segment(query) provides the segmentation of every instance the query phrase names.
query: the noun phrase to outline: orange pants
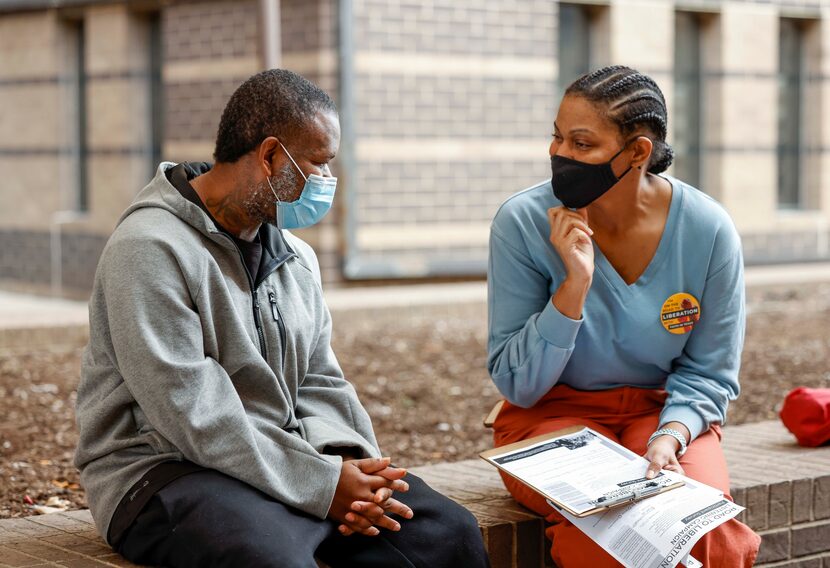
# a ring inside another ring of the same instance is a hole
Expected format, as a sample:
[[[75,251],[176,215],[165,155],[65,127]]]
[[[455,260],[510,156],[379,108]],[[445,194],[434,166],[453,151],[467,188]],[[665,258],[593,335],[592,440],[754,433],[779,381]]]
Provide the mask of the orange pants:
[[[659,416],[666,397],[665,391],[623,387],[601,391],[580,391],[565,385],[557,385],[532,408],[526,409],[505,403],[494,424],[495,446],[501,446],[575,425],[587,426],[641,455],[645,454],[648,437],[658,428]],[[505,486],[517,501],[546,518],[552,525],[545,533],[554,542],[550,554],[559,568],[617,568],[621,565],[577,528],[552,509],[539,494],[509,476],[502,475]],[[745,525],[733,519],[706,534],[692,549],[691,554],[707,568],[739,568],[752,566],[758,553],[761,538]],[[719,426],[713,426],[695,440],[679,460],[687,476],[721,490],[729,499],[729,479],[726,463],[720,446],[721,432]]]

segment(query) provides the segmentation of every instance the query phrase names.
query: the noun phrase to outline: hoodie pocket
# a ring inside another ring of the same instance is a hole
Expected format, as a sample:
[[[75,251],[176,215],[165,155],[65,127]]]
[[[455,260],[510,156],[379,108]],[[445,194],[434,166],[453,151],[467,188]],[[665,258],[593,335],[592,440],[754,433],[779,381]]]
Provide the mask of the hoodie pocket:
[[[179,450],[152,426],[144,413],[138,405],[134,404],[132,407],[133,418],[136,426],[138,441],[149,446],[158,454],[175,453]]]

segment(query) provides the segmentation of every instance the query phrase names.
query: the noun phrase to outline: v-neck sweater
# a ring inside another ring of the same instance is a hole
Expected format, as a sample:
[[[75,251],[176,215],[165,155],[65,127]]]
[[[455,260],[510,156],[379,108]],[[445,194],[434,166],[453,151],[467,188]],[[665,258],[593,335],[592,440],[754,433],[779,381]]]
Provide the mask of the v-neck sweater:
[[[689,427],[693,440],[713,423],[724,424],[728,403],[739,395],[739,370],[745,330],[745,298],[740,238],[729,215],[714,199],[681,181],[665,176],[672,186],[671,203],[658,247],[640,278],[628,285],[594,243],[595,269],[580,321],[563,316],[552,303],[552,297],[567,276],[564,264],[550,242],[547,209],[561,205],[551,191],[550,179],[511,196],[500,208],[491,225],[488,276],[489,333],[488,338],[488,370],[498,389],[512,404],[530,408],[554,386],[562,383],[581,390],[603,390],[623,386],[666,390],[668,395],[659,423],[678,421]]]

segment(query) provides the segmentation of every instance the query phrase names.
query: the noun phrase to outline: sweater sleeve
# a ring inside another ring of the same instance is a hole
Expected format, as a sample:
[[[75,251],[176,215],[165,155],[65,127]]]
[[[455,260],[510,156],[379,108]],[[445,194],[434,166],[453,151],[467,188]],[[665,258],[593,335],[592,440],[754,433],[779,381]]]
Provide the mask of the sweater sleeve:
[[[276,426],[266,429],[253,427],[231,379],[223,367],[204,352],[201,318],[195,304],[201,280],[190,282],[179,260],[169,246],[157,240],[147,239],[141,242],[114,242],[101,266],[109,330],[119,372],[131,394],[155,429],[190,461],[219,471],[249,484],[280,501],[321,519],[326,517],[339,479],[341,457],[322,455],[307,441]]]
[[[316,345],[310,357],[307,373],[300,383],[297,397],[296,412],[303,438],[320,453],[327,447],[356,449],[360,457],[379,457],[380,453],[369,415],[360,402],[353,386],[344,376],[330,343],[332,326],[330,313],[321,296],[319,313],[321,314],[320,331]]]
[[[331,345],[332,319],[322,294],[322,282],[318,260],[312,247],[286,230],[285,235],[296,250],[304,267],[310,271],[317,286],[315,293],[309,291],[309,303],[314,304],[317,317],[317,339],[309,358],[306,374],[299,381],[295,414],[299,422],[301,436],[319,452],[323,453],[328,448],[349,449],[348,453],[361,457],[378,457],[380,453],[369,415],[362,405],[352,384],[345,378]]]
[[[528,255],[507,242],[495,226],[491,229],[488,271],[488,308],[489,324],[488,347],[488,370],[498,389],[508,401],[522,407],[531,407],[556,384],[573,351],[576,337],[582,321],[573,320],[560,313],[552,303],[548,278],[538,270]]]
[[[740,360],[745,331],[745,296],[742,253],[739,246],[725,263],[708,275],[701,299],[701,315],[690,336],[680,357],[675,360],[665,386],[668,396],[659,420],[661,424],[673,421],[681,422],[689,428],[692,441],[712,424],[725,422],[728,403],[736,398],[740,392],[739,377]]]

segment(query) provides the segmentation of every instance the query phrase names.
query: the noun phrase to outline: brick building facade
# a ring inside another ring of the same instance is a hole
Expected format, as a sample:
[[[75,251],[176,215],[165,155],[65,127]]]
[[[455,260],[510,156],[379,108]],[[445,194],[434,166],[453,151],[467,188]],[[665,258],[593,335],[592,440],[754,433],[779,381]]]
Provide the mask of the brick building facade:
[[[326,280],[477,275],[485,272],[489,221],[505,197],[550,175],[547,151],[553,117],[562,87],[586,69],[612,63],[629,64],[653,76],[663,88],[670,106],[670,139],[679,154],[674,173],[700,186],[728,207],[742,234],[748,263],[830,258],[830,9],[820,0],[499,0],[278,0],[281,65],[301,73],[328,91],[340,105],[344,136],[334,170],[341,179],[335,209],[320,226],[300,232],[318,251]],[[263,21],[263,0],[56,0],[0,0],[0,275],[0,285],[83,296],[89,290],[98,255],[121,211],[150,177],[158,160],[210,160],[220,113],[235,86],[265,65],[264,44],[270,23]]]

